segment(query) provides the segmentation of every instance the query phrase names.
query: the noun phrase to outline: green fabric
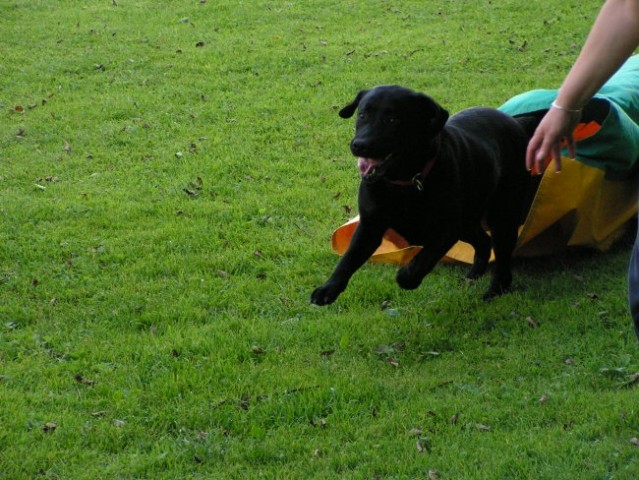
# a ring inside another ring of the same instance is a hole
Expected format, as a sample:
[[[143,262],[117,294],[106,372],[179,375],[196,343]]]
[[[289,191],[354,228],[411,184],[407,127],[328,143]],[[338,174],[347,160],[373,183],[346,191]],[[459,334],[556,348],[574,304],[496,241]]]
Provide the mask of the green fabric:
[[[630,58],[619,70],[600,90],[591,102],[584,110],[582,122],[597,121],[601,126],[599,132],[593,136],[577,143],[576,155],[578,160],[588,165],[604,170],[606,179],[613,180],[621,180],[629,178],[636,170],[639,160],[639,55]],[[514,116],[522,115],[549,109],[559,90],[533,90],[514,97],[501,106],[500,110]],[[593,108],[597,102],[605,104],[605,108]],[[603,112],[603,118],[596,118]]]

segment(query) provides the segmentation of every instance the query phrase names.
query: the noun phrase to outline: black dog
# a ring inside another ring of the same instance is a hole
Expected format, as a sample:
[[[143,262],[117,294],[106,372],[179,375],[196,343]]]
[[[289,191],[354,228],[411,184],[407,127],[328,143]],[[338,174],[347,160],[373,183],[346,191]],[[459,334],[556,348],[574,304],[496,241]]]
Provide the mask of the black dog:
[[[488,299],[506,292],[512,283],[511,257],[517,238],[531,178],[525,167],[525,153],[528,141],[538,120],[515,119],[497,110],[479,107],[467,109],[449,118],[448,113],[430,97],[399,86],[380,86],[369,90],[360,91],[352,102],[338,113],[343,118],[351,118],[357,109],[356,131],[350,146],[353,155],[357,157],[362,180],[358,199],[360,220],[347,251],[326,283],[312,292],[311,303],[318,305],[332,304],[346,287],[351,277],[377,249],[386,230],[392,228],[411,244],[425,247],[409,263],[398,271],[397,282],[403,289],[415,289],[458,239],[471,244],[475,249],[474,262],[467,276],[473,280],[486,272],[492,247],[495,253],[495,266],[490,286],[483,298]],[[490,230],[491,236],[487,235],[482,224]]]

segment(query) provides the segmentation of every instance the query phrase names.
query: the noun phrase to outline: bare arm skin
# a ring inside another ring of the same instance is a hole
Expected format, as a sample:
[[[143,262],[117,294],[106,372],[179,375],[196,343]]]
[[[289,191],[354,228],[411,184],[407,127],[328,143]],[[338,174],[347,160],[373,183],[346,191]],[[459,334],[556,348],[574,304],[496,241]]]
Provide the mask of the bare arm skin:
[[[607,0],[600,12],[577,59],[564,81],[554,104],[539,125],[527,148],[526,164],[529,170],[535,166],[540,174],[545,169],[544,161],[551,153],[554,159],[556,170],[561,171],[561,159],[560,144],[562,140],[567,139],[569,156],[575,158],[575,146],[572,133],[580,118],[582,108],[601,87],[619,68],[633,52],[639,43],[639,0]]]

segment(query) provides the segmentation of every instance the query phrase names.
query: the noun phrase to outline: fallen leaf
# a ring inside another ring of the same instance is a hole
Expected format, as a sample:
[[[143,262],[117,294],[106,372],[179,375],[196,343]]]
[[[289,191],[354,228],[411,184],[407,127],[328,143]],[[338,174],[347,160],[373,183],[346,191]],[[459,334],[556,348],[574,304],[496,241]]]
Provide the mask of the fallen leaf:
[[[71,147],[69,143],[65,141],[65,143],[63,149],[66,153],[70,153],[71,149]]]
[[[250,396],[243,396],[240,401],[237,405],[237,406],[243,410],[247,411],[249,409],[251,398]]]
[[[449,423],[453,425],[456,425],[458,421],[459,417],[459,415],[460,414],[456,413],[449,419]]]
[[[266,353],[266,351],[260,347],[258,346],[252,346],[251,348],[251,352],[256,355],[262,355]]]
[[[635,446],[639,446],[639,438],[635,437],[633,437],[630,439],[630,443]]]
[[[545,394],[544,394],[540,397],[539,401],[541,404],[542,402],[542,404],[547,402],[548,400],[548,396]]]
[[[106,412],[104,411],[96,411],[91,413],[91,416],[96,417],[102,417],[106,415]]]
[[[124,426],[126,422],[122,420],[118,419],[114,419],[112,423],[113,425],[114,426],[120,428]]]
[[[416,447],[419,453],[423,453],[426,452],[430,453],[431,451],[430,440],[426,437],[422,437],[416,441]]]
[[[413,428],[408,431],[409,435],[414,436],[418,436],[422,435],[423,431],[419,428]]]
[[[25,131],[23,128],[20,128],[16,134],[16,138],[21,139],[25,138],[24,137]]]
[[[93,380],[91,380],[81,375],[77,375],[74,377],[77,382],[83,384],[90,386],[94,385],[95,381]]]
[[[393,356],[387,358],[387,362],[392,366],[396,368],[400,367],[398,362]]]
[[[428,472],[428,478],[431,480],[439,480],[440,478],[440,476],[438,472],[434,470],[430,469]]]
[[[526,319],[527,324],[532,328],[538,328],[539,326],[539,325],[531,316],[527,316]]]
[[[312,419],[310,421],[310,425],[313,427],[317,427],[326,428],[327,424],[326,420],[323,418],[322,418],[318,420]]]
[[[595,293],[588,293],[587,296],[589,299],[594,300],[598,299],[599,298],[597,294]]]
[[[25,112],[24,111],[24,107],[20,105],[16,105],[14,108],[15,111],[21,113]]]
[[[45,423],[43,426],[43,431],[46,433],[50,433],[55,431],[58,426],[55,422],[50,422],[52,421]]]
[[[491,429],[489,426],[479,423],[475,425],[477,429],[477,430],[482,431],[490,431]]]
[[[639,372],[636,373],[630,376],[629,380],[623,384],[622,385],[623,388],[628,388],[638,384],[639,382]]]

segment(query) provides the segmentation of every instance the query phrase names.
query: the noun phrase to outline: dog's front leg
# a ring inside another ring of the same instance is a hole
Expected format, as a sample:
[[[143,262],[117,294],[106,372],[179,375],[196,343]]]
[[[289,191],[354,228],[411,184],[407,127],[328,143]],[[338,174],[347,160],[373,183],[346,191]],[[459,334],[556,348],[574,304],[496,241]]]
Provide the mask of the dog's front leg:
[[[317,305],[325,305],[333,303],[346,287],[351,277],[372,255],[381,243],[386,227],[376,224],[360,221],[353,235],[349,247],[344,255],[340,260],[336,268],[333,273],[324,285],[314,290],[311,296],[311,303]]]
[[[427,243],[428,246],[423,248],[407,265],[399,269],[396,278],[398,285],[403,289],[409,290],[416,289],[421,283],[423,279],[435,266],[438,262],[450,249],[454,245],[456,240],[452,239],[445,241],[441,241],[431,246]]]

